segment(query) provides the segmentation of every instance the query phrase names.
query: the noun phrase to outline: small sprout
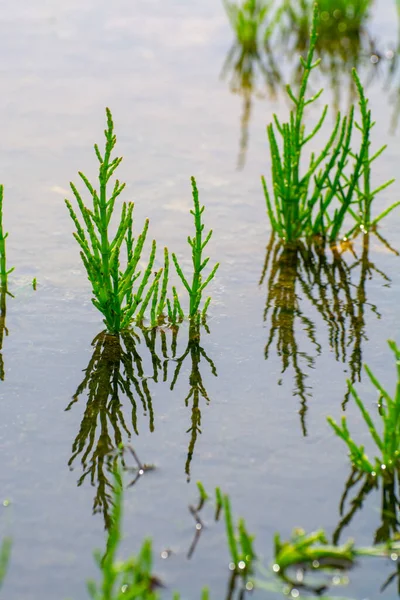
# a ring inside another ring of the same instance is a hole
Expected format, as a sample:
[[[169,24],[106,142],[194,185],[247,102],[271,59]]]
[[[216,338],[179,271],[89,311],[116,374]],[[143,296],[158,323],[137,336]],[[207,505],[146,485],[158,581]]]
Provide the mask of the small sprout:
[[[204,502],[208,500],[209,498],[202,483],[199,481],[198,480],[197,485],[200,495],[201,501]]]

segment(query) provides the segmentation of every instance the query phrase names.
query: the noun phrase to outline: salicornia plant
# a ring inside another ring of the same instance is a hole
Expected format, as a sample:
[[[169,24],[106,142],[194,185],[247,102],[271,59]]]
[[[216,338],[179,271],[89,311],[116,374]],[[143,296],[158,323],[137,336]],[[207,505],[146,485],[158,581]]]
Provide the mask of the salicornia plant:
[[[349,449],[351,462],[357,470],[366,472],[373,476],[383,475],[391,477],[400,466],[400,350],[394,341],[388,341],[389,345],[394,354],[397,368],[397,383],[395,393],[393,397],[387,392],[371,371],[368,366],[364,366],[372,383],[379,393],[379,406],[378,413],[382,421],[383,430],[380,434],[373,419],[353,386],[349,383],[351,393],[378,449],[378,454],[372,461],[367,455],[362,445],[358,446],[352,438],[347,425],[347,420],[344,415],[340,426],[329,416],[328,421],[337,435],[344,440]]]
[[[310,74],[319,65],[320,60],[313,61],[317,40],[318,6],[314,5],[314,9],[309,50],[306,58],[300,58],[303,71],[299,93],[295,94],[290,85],[287,86],[287,92],[294,106],[288,123],[281,123],[275,114],[273,123],[268,126],[268,134],[272,164],[273,198],[271,198],[265,178],[262,179],[268,214],[272,227],[285,242],[291,243],[302,237],[322,236],[334,241],[338,236],[352,200],[361,172],[368,143],[368,139],[363,135],[359,152],[356,156],[351,148],[352,134],[354,126],[354,106],[348,116],[343,117],[338,113],[333,129],[327,141],[319,153],[311,153],[307,171],[303,175],[302,170],[304,148],[319,132],[326,118],[328,109],[326,105],[321,117],[311,132],[307,134],[304,121],[306,108],[321,96],[323,89],[310,98],[306,97]],[[355,156],[354,168],[346,177],[346,185],[341,184],[350,156]],[[337,198],[337,193],[340,188],[343,193],[341,203],[334,213],[328,214],[332,204]],[[281,144],[277,143],[281,137]]]
[[[207,299],[201,311],[200,306],[202,299],[203,292],[207,286],[214,277],[219,266],[218,263],[214,266],[209,275],[203,280],[203,271],[209,261],[209,258],[203,258],[203,251],[210,240],[212,235],[212,230],[210,230],[206,237],[203,237],[204,225],[201,218],[206,207],[200,206],[199,195],[195,178],[191,178],[194,209],[190,211],[194,218],[195,235],[187,238],[192,251],[193,274],[191,283],[190,285],[182,270],[175,254],[171,254],[177,272],[181,280],[189,295],[190,304],[189,307],[189,316],[192,320],[201,313],[204,317],[212,298]],[[177,296],[175,292],[173,301],[174,309]],[[178,314],[181,312],[179,303],[176,310]]]
[[[74,236],[81,248],[81,257],[93,290],[93,303],[104,316],[104,322],[109,332],[114,334],[127,328],[135,317],[142,320],[145,308],[150,302],[161,276],[161,271],[158,272],[153,282],[149,282],[156,254],[156,243],[153,241],[150,257],[143,275],[138,268],[147,234],[149,224],[147,219],[142,231],[135,241],[133,237],[133,202],[123,203],[120,219],[115,235],[111,235],[111,220],[114,213],[116,201],[126,185],[116,180],[110,193],[109,188],[110,180],[123,159],[111,156],[116,144],[116,139],[111,111],[106,108],[107,120],[107,128],[105,132],[106,144],[102,155],[96,143],[94,147],[99,164],[99,191],[94,187],[83,173],[79,172],[80,177],[86,187],[91,199],[91,207],[87,206],[74,183],[70,184],[79,208],[81,218],[79,219],[70,202],[65,201],[76,228]],[[121,266],[121,251],[126,245],[126,259]]]

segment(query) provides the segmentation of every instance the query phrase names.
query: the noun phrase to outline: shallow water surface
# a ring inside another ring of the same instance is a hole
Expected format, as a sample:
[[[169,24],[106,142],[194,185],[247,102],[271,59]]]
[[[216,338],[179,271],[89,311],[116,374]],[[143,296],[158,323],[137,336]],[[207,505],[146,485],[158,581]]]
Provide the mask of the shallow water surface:
[[[210,0],[124,1],[23,2],[4,5],[0,18],[2,174],[5,191],[4,221],[8,235],[8,260],[16,269],[9,279],[14,298],[7,298],[7,334],[3,340],[4,381],[0,382],[1,499],[11,499],[1,511],[0,534],[13,537],[12,559],[2,594],[8,600],[86,598],[85,581],[97,575],[91,551],[103,546],[109,499],[107,451],[120,441],[131,443],[141,462],[154,466],[126,491],[123,552],[137,551],[145,535],[154,538],[155,571],[164,583],[163,597],[170,598],[175,588],[187,599],[199,598],[202,585],[209,585],[214,599],[226,597],[229,584],[228,555],[223,524],[214,522],[212,507],[204,510],[205,527],[191,557],[187,557],[196,531],[188,506],[198,501],[197,480],[211,493],[217,485],[230,494],[234,513],[245,517],[263,564],[270,564],[274,531],[286,538],[295,525],[310,531],[323,526],[330,536],[340,524],[339,503],[350,469],[344,445],[335,438],[325,420],[328,414],[338,419],[345,408],[355,438],[370,448],[368,434],[353,403],[346,395],[346,377],[355,382],[368,407],[375,407],[376,395],[361,370],[365,361],[389,388],[395,383],[395,369],[386,339],[400,339],[397,328],[400,284],[399,256],[374,235],[356,241],[353,252],[287,250],[271,237],[260,180],[270,167],[265,128],[274,111],[283,117],[289,108],[280,86],[272,97],[259,78],[251,98],[231,89],[229,73],[220,78],[233,36],[221,3]],[[121,349],[103,345],[101,318],[90,303],[90,291],[63,201],[79,168],[92,176],[96,167],[92,144],[101,141],[105,105],[113,109],[120,154],[124,156],[119,178],[128,182],[124,198],[134,200],[138,227],[149,216],[151,235],[190,264],[186,238],[191,226],[190,174],[197,178],[207,226],[215,230],[209,253],[222,264],[212,288],[209,328],[194,347],[188,341],[188,329],[182,325],[175,345],[170,331],[127,336]],[[367,52],[360,60],[376,122],[374,145],[389,145],[376,170],[377,183],[397,175],[400,147],[395,131],[396,91],[400,76],[383,53],[397,45],[396,3],[383,0],[375,4],[367,25],[371,40],[382,50],[382,59],[375,69]],[[347,596],[376,598],[393,565],[370,560],[353,570]],[[373,492],[340,537],[341,542],[353,535],[360,544],[371,544],[381,521],[379,493]],[[339,75],[339,89],[332,92],[329,71],[320,77],[326,86],[326,102],[347,105],[347,77]],[[399,210],[383,222],[379,232],[398,251]],[[275,60],[282,69],[282,79],[290,77],[295,65],[277,45]],[[381,211],[400,197],[398,181],[380,196]],[[117,404],[110,404],[118,375],[128,383]],[[394,598],[396,579],[382,596]],[[309,113],[310,124],[319,118],[315,110]],[[32,277],[38,279],[38,291],[32,291]],[[264,592],[254,591],[252,598],[264,598]],[[172,550],[166,561],[160,553]]]

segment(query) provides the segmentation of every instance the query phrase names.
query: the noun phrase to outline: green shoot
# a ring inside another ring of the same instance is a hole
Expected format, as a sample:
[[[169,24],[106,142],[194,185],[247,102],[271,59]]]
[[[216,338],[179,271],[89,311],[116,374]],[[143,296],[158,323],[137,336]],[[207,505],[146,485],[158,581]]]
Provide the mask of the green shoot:
[[[32,283],[32,289],[35,291],[37,291],[37,279],[35,278],[33,278]]]
[[[209,498],[203,485],[202,482],[198,481],[197,483],[198,491],[199,489],[201,503],[202,503],[206,502]]]
[[[184,313],[180,304],[177,292],[175,287],[172,288],[173,299],[171,303],[170,298],[166,300],[167,304],[168,320],[170,324],[175,326],[181,323],[184,319]]]
[[[224,495],[222,499],[225,521],[227,539],[232,561],[229,568],[234,572],[244,577],[252,572],[253,564],[256,557],[253,547],[254,536],[250,536],[247,531],[244,519],[239,519],[238,523],[235,527],[233,520],[231,509],[230,500],[228,495]],[[218,503],[218,492],[216,492],[217,501]]]
[[[137,316],[141,320],[157,286],[158,279],[148,286],[155,258],[156,244],[153,240],[149,262],[143,274],[138,269],[148,229],[147,219],[142,231],[134,244],[132,229],[133,225],[133,202],[123,203],[119,224],[113,238],[110,232],[112,217],[114,213],[116,201],[126,186],[116,180],[110,194],[108,190],[109,182],[123,158],[111,158],[116,144],[116,139],[111,111],[106,108],[107,126],[105,134],[106,141],[103,156],[96,143],[94,147],[99,164],[99,192],[81,171],[79,175],[91,198],[91,206],[86,206],[75,184],[70,184],[79,209],[81,218],[79,219],[70,202],[65,201],[76,228],[74,236],[81,249],[81,257],[91,284],[93,293],[92,303],[103,315],[105,324],[109,332],[114,334],[128,328],[132,320]],[[120,266],[122,246],[126,246],[127,257],[125,267]]]
[[[351,462],[356,469],[367,473],[374,477],[376,476],[391,477],[400,464],[400,350],[394,341],[389,341],[389,346],[394,354],[397,368],[397,382],[395,394],[392,398],[368,367],[364,366],[372,383],[379,393],[379,409],[378,413],[382,421],[383,430],[380,434],[373,419],[353,386],[348,382],[351,393],[369,430],[379,454],[372,461],[365,453],[364,446],[358,446],[352,438],[347,425],[347,420],[345,416],[342,417],[341,425],[337,424],[330,416],[327,420],[335,432],[348,446]]]
[[[188,293],[190,302],[189,311],[189,318],[194,319],[197,315],[201,313],[200,308],[203,292],[214,277],[220,264],[215,265],[207,277],[203,279],[203,271],[210,259],[208,258],[203,259],[203,251],[210,240],[212,235],[212,230],[203,238],[204,225],[202,222],[202,217],[205,207],[200,205],[199,200],[199,195],[195,178],[191,178],[194,209],[190,211],[194,218],[195,232],[193,238],[189,236],[188,241],[192,251],[193,274],[191,286],[188,282],[180,266],[176,256],[173,252],[172,257],[177,272],[182,282]],[[178,304],[176,310],[176,314],[180,316],[181,312]],[[170,302],[168,311],[173,310]],[[175,307],[175,296],[174,298],[174,309]],[[207,307],[209,304],[209,300],[207,300]]]

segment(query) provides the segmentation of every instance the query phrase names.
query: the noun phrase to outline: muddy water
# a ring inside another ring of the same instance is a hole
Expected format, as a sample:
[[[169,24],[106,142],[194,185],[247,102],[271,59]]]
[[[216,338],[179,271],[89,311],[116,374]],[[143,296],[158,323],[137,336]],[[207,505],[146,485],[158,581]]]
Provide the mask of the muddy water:
[[[259,78],[251,99],[231,90],[229,72],[223,81],[221,71],[232,43],[232,33],[222,6],[214,1],[85,2],[68,1],[59,6],[40,0],[2,7],[0,40],[2,93],[0,99],[2,181],[6,188],[4,221],[9,232],[8,255],[16,270],[10,279],[14,298],[7,299],[7,335],[3,341],[4,380],[0,386],[1,499],[10,499],[10,506],[1,510],[1,533],[13,536],[12,562],[2,594],[6,599],[86,598],[85,580],[96,575],[91,550],[103,546],[108,493],[105,451],[117,441],[130,439],[141,461],[154,466],[126,494],[124,551],[137,551],[144,536],[153,536],[157,573],[166,586],[165,598],[178,588],[185,598],[196,599],[203,584],[210,585],[215,599],[225,597],[229,579],[228,557],[222,524],[214,524],[211,508],[203,513],[206,526],[190,560],[187,556],[196,529],[187,505],[197,502],[196,481],[201,480],[209,491],[217,485],[231,494],[234,512],[246,517],[249,529],[257,534],[257,548],[265,565],[271,560],[273,533],[278,530],[286,537],[296,525],[309,530],[324,526],[331,535],[340,523],[339,502],[350,471],[345,449],[325,424],[328,413],[339,419],[344,405],[356,437],[369,447],[368,435],[351,401],[345,404],[346,378],[354,379],[368,406],[373,407],[377,397],[363,376],[360,383],[360,365],[366,361],[387,385],[393,385],[395,374],[386,339],[398,336],[399,260],[376,236],[355,245],[356,254],[308,256],[273,247],[263,282],[259,286],[270,237],[259,176],[270,171],[265,129],[274,111],[284,117],[288,107],[280,91],[272,98]],[[152,236],[184,257],[189,257],[185,242],[190,226],[190,174],[197,177],[208,226],[215,230],[209,253],[222,264],[212,290],[210,333],[202,332],[200,363],[197,349],[187,348],[187,329],[180,329],[175,355],[167,332],[165,359],[161,339],[130,339],[132,353],[105,355],[91,343],[102,330],[101,320],[90,302],[90,290],[71,235],[73,230],[62,201],[79,168],[92,175],[96,166],[91,144],[101,139],[106,104],[113,109],[120,153],[125,157],[119,178],[127,181],[126,199],[134,199],[138,225],[149,216]],[[376,123],[374,143],[390,145],[376,172],[377,183],[397,175],[399,144],[394,128],[397,75],[386,79],[390,64],[383,58],[373,72],[368,53],[361,60]],[[367,22],[371,38],[380,54],[396,47],[397,25],[394,3],[382,0]],[[379,494],[372,493],[339,539],[355,536],[360,543],[371,543],[381,522]],[[392,565],[369,562],[353,571],[348,595],[375,598]],[[99,410],[100,401],[107,406],[109,380],[131,360],[138,378],[132,394],[119,394],[120,408]],[[379,231],[396,248],[400,218],[400,211],[386,220]],[[398,182],[380,196],[382,209],[400,197],[400,188]],[[280,49],[275,57],[285,79],[292,71],[292,64]],[[193,372],[202,377],[203,390],[185,400],[193,386]],[[340,103],[346,105],[347,80],[339,78]],[[103,379],[91,371],[93,359],[101,361]],[[327,102],[337,98],[325,76]],[[247,133],[241,127],[244,114],[250,114]],[[173,551],[166,561],[159,557],[165,549]],[[31,288],[32,277],[39,281],[36,293]],[[396,595],[394,582],[385,597]],[[317,120],[317,112],[309,112],[310,123]],[[182,364],[172,391],[175,369]],[[154,342],[160,360],[150,351]]]

